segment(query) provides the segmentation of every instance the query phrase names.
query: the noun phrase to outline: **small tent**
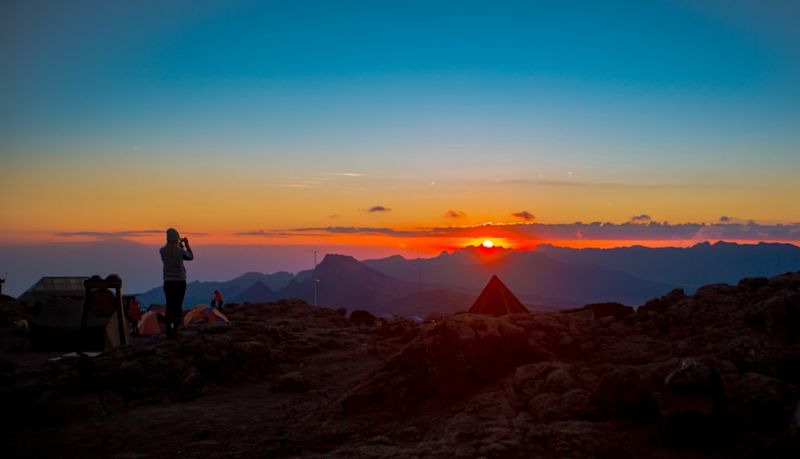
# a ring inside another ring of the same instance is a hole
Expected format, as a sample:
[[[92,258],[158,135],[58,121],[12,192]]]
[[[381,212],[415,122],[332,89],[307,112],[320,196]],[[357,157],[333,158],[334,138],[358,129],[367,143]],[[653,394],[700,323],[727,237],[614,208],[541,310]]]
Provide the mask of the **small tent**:
[[[164,312],[154,310],[144,313],[138,323],[138,332],[140,336],[154,336],[166,332],[166,321]]]
[[[188,326],[203,323],[229,323],[228,318],[216,308],[202,304],[194,307],[188,311],[184,317],[184,326]]]
[[[485,287],[468,312],[471,313],[497,316],[515,313],[525,313],[529,312],[525,307],[500,279],[494,274]]]

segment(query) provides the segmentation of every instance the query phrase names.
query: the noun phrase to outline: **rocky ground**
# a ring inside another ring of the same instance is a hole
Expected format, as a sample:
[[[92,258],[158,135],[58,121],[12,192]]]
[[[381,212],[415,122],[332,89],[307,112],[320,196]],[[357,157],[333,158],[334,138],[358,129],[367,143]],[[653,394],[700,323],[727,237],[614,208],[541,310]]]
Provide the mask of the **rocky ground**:
[[[1,347],[0,378],[4,444],[12,457],[390,457],[692,458],[697,457],[800,457],[800,273],[744,280],[736,286],[707,285],[690,298],[677,291],[623,315],[539,313],[494,317],[460,314],[418,325],[403,320],[375,321],[362,313],[350,321],[341,312],[294,302],[240,306],[226,311],[232,323],[189,330],[176,342],[158,338],[117,349],[87,361],[65,360],[34,365],[21,363],[20,332],[4,326],[3,340],[18,344]]]

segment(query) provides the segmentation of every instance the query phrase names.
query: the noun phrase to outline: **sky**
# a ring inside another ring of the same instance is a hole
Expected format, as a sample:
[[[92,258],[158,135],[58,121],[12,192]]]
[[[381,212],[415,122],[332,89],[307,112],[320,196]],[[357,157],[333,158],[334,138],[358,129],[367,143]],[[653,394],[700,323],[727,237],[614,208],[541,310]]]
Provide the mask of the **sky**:
[[[0,4],[0,245],[13,246],[125,239],[153,245],[163,242],[163,229],[174,226],[202,245],[325,245],[426,254],[492,239],[504,246],[526,248],[545,242],[576,246],[685,245],[706,239],[799,241],[800,233],[797,177],[800,167],[800,4],[792,1],[457,1],[293,1],[225,2],[79,1],[5,1]]]

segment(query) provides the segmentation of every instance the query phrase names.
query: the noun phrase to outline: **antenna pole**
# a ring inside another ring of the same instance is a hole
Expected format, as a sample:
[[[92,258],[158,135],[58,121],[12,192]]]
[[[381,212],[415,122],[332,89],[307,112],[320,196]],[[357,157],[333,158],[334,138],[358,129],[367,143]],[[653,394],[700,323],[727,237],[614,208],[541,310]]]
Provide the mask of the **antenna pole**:
[[[312,280],[313,284],[314,302],[314,306],[318,306],[318,300],[317,281],[318,283],[317,274],[317,259],[318,249],[313,249],[314,261],[313,279]]]

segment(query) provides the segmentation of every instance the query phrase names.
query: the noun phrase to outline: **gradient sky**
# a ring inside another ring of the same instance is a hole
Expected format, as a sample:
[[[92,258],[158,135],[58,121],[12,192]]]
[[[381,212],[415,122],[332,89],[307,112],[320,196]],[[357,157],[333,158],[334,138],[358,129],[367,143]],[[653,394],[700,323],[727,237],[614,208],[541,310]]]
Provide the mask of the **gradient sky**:
[[[561,238],[561,234],[540,235],[532,225],[511,233],[505,224],[444,234],[447,227],[536,222],[544,229],[579,221],[623,224],[636,215],[649,217],[633,223],[663,222],[700,224],[749,222],[776,228],[780,237],[754,235],[752,239],[799,240],[800,106],[800,4],[792,1],[685,1],[488,2],[288,1],[237,2],[5,1],[0,5],[0,235],[1,243],[121,237],[160,242],[162,228],[174,226],[213,243],[324,243],[440,247],[488,237],[508,238],[508,246]],[[654,237],[627,233],[612,240],[695,240],[679,231],[661,233]],[[586,239],[581,229],[570,228],[566,238]]]

